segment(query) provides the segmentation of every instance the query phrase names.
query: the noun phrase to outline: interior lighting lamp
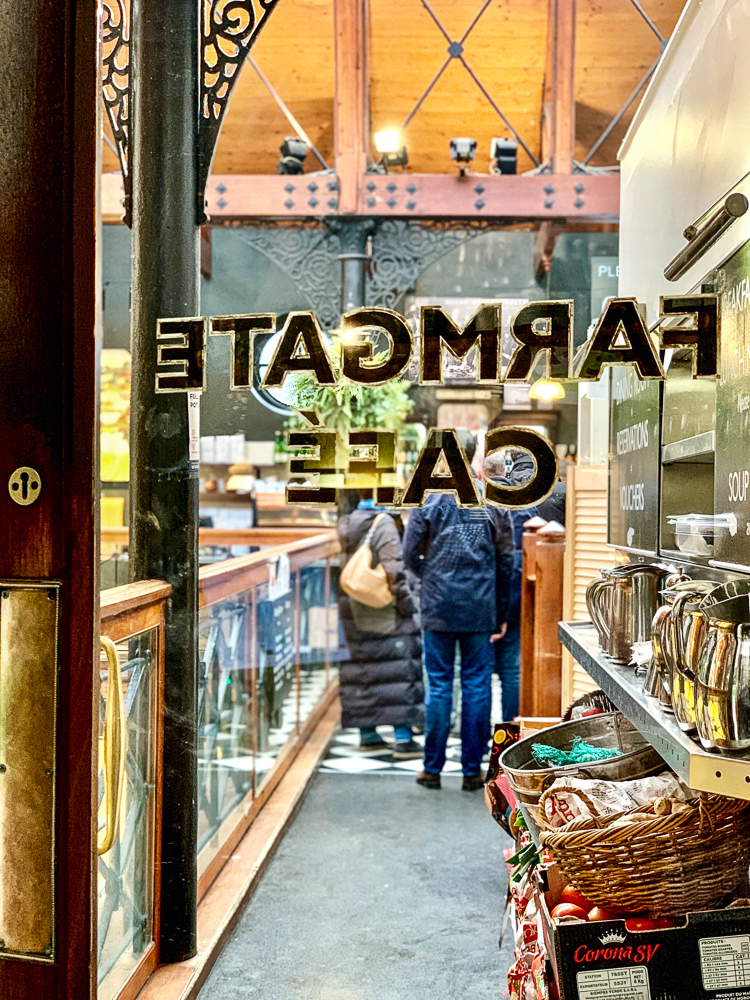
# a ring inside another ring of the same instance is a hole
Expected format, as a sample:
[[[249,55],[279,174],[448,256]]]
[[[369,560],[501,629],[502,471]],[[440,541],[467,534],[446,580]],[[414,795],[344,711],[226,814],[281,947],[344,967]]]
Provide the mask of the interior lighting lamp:
[[[549,401],[565,398],[565,390],[561,384],[552,380],[547,376],[543,376],[531,385],[529,392],[529,397],[538,400]]]
[[[404,167],[408,164],[408,153],[400,133],[397,129],[387,129],[375,133],[374,138],[375,147],[380,156],[380,162],[387,168],[399,166]]]
[[[491,144],[491,160],[490,169],[493,174],[517,174],[517,160],[518,142],[513,139],[502,137],[493,137]]]
[[[304,161],[308,153],[308,146],[306,142],[298,137],[286,137],[280,148],[281,158],[277,166],[277,173],[283,175],[291,175],[302,174],[304,171]]]

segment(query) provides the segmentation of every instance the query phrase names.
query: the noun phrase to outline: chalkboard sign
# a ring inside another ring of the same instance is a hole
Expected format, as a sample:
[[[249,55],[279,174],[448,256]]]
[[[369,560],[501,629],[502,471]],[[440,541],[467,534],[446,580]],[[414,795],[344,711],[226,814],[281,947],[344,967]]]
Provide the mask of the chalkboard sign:
[[[729,527],[716,531],[713,558],[718,561],[750,567],[750,247],[745,243],[716,274],[716,282],[720,297],[721,319],[720,380],[717,388],[716,452],[714,490],[714,514],[729,515]]]
[[[660,473],[660,383],[640,380],[631,365],[611,368],[610,398],[609,496],[608,511],[608,540],[610,544],[656,554],[658,542],[659,487]]]

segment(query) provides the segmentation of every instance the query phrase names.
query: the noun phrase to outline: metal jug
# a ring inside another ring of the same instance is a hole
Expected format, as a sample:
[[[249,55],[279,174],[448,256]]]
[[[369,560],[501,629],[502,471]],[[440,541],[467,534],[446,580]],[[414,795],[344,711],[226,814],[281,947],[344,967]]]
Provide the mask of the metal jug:
[[[599,635],[600,647],[616,663],[628,664],[632,657],[632,647],[635,642],[646,641],[651,638],[651,624],[659,603],[658,595],[660,584],[673,584],[685,579],[681,574],[661,564],[627,564],[600,571],[603,577],[590,582],[586,596],[587,608]]]
[[[608,652],[609,638],[610,632],[608,623],[609,617],[609,603],[611,595],[611,577],[607,575],[608,571],[601,570],[601,576],[592,580],[587,586],[586,595],[586,603],[589,614],[598,634],[599,646],[604,652]]]
[[[688,678],[693,679],[697,676],[699,659],[706,634],[711,608],[715,605],[750,594],[750,580],[737,580],[715,587],[707,594],[696,608],[686,600],[673,613],[678,624],[676,640],[679,644],[676,650],[678,661]]]
[[[680,594],[687,590],[702,596],[715,586],[714,582],[692,581],[679,573],[665,578],[665,586],[661,596],[663,603],[656,613],[652,622],[652,658],[648,665],[644,681],[644,690],[647,695],[657,698],[662,711],[673,714],[673,698],[672,665],[675,654],[673,637],[670,629],[674,602]]]
[[[699,740],[704,748],[740,751],[750,747],[750,597],[744,595],[710,605],[703,613],[706,619],[705,632],[701,646],[695,682],[696,694],[696,721]]]
[[[660,705],[664,711],[671,711],[671,693],[669,683],[669,675],[667,645],[669,637],[668,630],[671,605],[663,605],[657,610],[652,622],[652,657],[646,669],[643,687],[646,694],[659,700]]]
[[[654,660],[659,659],[660,681],[659,695],[662,708],[667,697],[669,704],[668,711],[674,712],[677,723],[684,732],[692,732],[696,729],[695,712],[694,670],[687,662],[687,642],[690,623],[689,614],[698,611],[701,601],[716,588],[715,582],[703,580],[682,580],[664,591],[662,597],[664,604],[659,610],[654,620]]]
[[[658,564],[639,564],[622,567],[622,572],[613,577],[609,624],[609,654],[614,663],[629,664],[632,657],[632,648],[635,643],[650,640],[652,636],[652,621],[659,605],[659,586],[670,573],[669,567]]]

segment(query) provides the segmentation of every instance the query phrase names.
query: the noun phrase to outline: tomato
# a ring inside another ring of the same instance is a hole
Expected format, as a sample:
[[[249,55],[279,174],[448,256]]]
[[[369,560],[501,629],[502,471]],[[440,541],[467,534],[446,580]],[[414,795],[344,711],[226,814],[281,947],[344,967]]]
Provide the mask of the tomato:
[[[618,915],[599,906],[595,906],[588,912],[588,919],[591,921],[600,921],[617,919]]]
[[[649,918],[643,915],[639,915],[626,918],[625,923],[628,931],[641,931],[657,929],[666,929],[676,927],[677,923],[674,919],[667,917],[661,917]]]
[[[589,920],[588,916],[585,910],[578,906],[571,903],[560,903],[551,910],[551,916],[556,919],[563,917],[575,917],[584,920]]]
[[[639,931],[652,930],[656,928],[656,923],[651,919],[647,917],[638,915],[640,916],[628,917],[625,921],[626,929],[629,931]]]
[[[571,885],[567,885],[562,891],[560,899],[560,903],[570,903],[580,907],[588,913],[592,909],[593,905],[585,897],[585,896]]]

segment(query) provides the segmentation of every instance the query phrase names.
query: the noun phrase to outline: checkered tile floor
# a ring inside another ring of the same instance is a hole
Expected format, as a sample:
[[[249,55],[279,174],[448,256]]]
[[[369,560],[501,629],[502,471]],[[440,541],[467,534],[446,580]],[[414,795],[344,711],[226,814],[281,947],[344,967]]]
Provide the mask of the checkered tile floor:
[[[319,769],[327,773],[350,774],[399,774],[405,776],[412,776],[424,767],[421,759],[394,761],[390,750],[359,750],[360,738],[359,729],[347,729],[341,731],[335,736]],[[461,740],[452,736],[448,739],[446,764],[442,773],[443,777],[462,776],[461,762]],[[492,684],[492,718],[501,719],[499,682],[497,676],[493,675]],[[387,741],[393,744],[394,734],[392,727],[380,726],[377,732]],[[424,747],[424,735],[414,736],[416,742]],[[460,706],[460,693],[457,686],[454,702]],[[454,725],[459,728],[460,722],[457,711]],[[489,751],[484,759],[486,764],[489,759]]]
[[[353,774],[400,774],[406,776],[412,776],[424,767],[421,759],[394,761],[390,750],[364,750],[359,748],[360,740],[359,730],[347,729],[339,732],[334,738],[329,748],[327,758],[322,762],[320,770],[326,773]],[[447,758],[443,776],[461,776],[461,741],[451,736],[448,741]],[[393,728],[381,725],[377,731],[384,739],[392,743],[394,738]],[[414,738],[420,745],[424,746],[424,736],[419,735]]]

